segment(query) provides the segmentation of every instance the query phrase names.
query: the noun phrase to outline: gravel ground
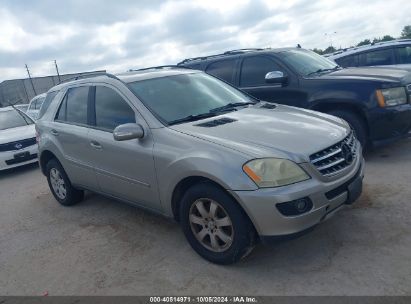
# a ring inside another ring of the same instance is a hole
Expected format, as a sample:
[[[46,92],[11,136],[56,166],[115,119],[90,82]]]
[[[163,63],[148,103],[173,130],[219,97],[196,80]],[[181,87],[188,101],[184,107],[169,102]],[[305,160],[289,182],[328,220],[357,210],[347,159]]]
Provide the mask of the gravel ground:
[[[318,226],[314,231],[300,238],[267,246],[259,245],[247,259],[233,266],[219,266],[211,264],[201,258],[190,248],[177,224],[171,221],[132,207],[95,194],[88,193],[85,201],[73,207],[60,207],[50,193],[45,179],[37,165],[30,166],[0,173],[0,295],[41,295],[46,292],[51,295],[237,295],[411,295],[411,187],[411,139],[370,152],[366,157],[366,175],[364,193],[356,204],[341,211],[334,217]]]

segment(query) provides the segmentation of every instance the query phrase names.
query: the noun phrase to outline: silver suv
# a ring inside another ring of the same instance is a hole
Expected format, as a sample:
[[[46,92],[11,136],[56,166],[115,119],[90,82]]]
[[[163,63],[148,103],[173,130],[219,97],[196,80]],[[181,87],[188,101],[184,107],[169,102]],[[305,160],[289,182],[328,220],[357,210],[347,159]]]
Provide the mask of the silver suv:
[[[41,169],[46,176],[52,193],[59,203],[65,206],[80,202],[86,189],[148,209],[179,221],[189,243],[198,254],[210,261],[221,264],[234,263],[249,253],[258,240],[266,241],[300,233],[313,227],[344,205],[353,203],[361,193],[364,164],[360,145],[346,122],[336,117],[312,111],[259,101],[214,77],[199,71],[172,67],[158,67],[114,76],[109,74],[95,75],[61,84],[48,91],[53,98],[45,113],[36,123]]]

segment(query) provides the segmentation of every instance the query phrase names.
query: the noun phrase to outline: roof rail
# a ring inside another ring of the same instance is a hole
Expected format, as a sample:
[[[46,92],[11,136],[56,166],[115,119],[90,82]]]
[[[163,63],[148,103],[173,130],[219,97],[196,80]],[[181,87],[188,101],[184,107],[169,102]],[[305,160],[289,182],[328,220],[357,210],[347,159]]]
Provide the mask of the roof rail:
[[[244,49],[239,49],[227,51],[222,54],[225,54],[230,55],[235,54],[239,54],[252,51],[260,51],[265,49],[262,48],[242,48]]]
[[[158,69],[175,68],[184,68],[188,69],[188,68],[176,65],[163,65],[161,66],[157,66],[144,68],[138,69],[130,69],[127,71],[131,72],[140,71],[153,70]]]
[[[107,76],[107,77],[115,79],[120,80],[119,78],[112,74],[105,72],[91,72],[89,73],[82,73],[76,76],[60,81],[58,84],[66,83],[67,82],[76,80],[83,79],[100,76]]]
[[[203,60],[212,58],[217,57],[228,55],[232,55],[241,54],[247,52],[258,51],[267,50],[263,48],[245,48],[243,49],[237,49],[224,52],[224,53],[206,56],[202,56],[198,57],[190,58],[185,59],[178,63],[179,66],[185,63],[197,60]]]

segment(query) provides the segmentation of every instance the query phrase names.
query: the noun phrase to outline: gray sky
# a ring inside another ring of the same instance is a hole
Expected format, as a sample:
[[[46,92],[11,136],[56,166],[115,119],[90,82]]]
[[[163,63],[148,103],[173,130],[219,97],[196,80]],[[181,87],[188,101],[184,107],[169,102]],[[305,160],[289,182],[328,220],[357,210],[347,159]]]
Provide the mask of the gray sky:
[[[28,63],[33,76],[43,76],[55,73],[53,59],[57,59],[61,73],[67,73],[103,69],[113,72],[120,72],[133,68],[164,64],[173,64],[185,58],[216,53],[232,49],[252,47],[271,47],[294,46],[299,43],[306,48],[326,48],[332,39],[333,45],[345,47],[352,45],[363,39],[377,37],[386,34],[398,37],[404,25],[411,24],[411,1],[407,0],[313,0],[309,1],[297,0],[237,0],[233,1],[225,0],[192,1],[128,0],[107,1],[89,0],[45,0],[41,1],[23,0],[1,0],[0,5],[0,80],[27,77],[23,64]]]

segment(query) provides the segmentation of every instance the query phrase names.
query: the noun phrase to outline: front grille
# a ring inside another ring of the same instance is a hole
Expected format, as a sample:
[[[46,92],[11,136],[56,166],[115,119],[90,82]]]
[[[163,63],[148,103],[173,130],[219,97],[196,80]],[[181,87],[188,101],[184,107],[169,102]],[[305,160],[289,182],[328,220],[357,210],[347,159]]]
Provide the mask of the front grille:
[[[356,156],[357,148],[357,144],[353,130],[350,134],[341,141],[325,149],[311,155],[310,160],[311,162],[322,175],[327,176],[333,175],[339,172],[347,167],[355,160]]]
[[[17,141],[3,144],[0,144],[0,152],[21,150],[25,148],[36,144],[36,138],[34,137],[35,138],[31,138]]]

